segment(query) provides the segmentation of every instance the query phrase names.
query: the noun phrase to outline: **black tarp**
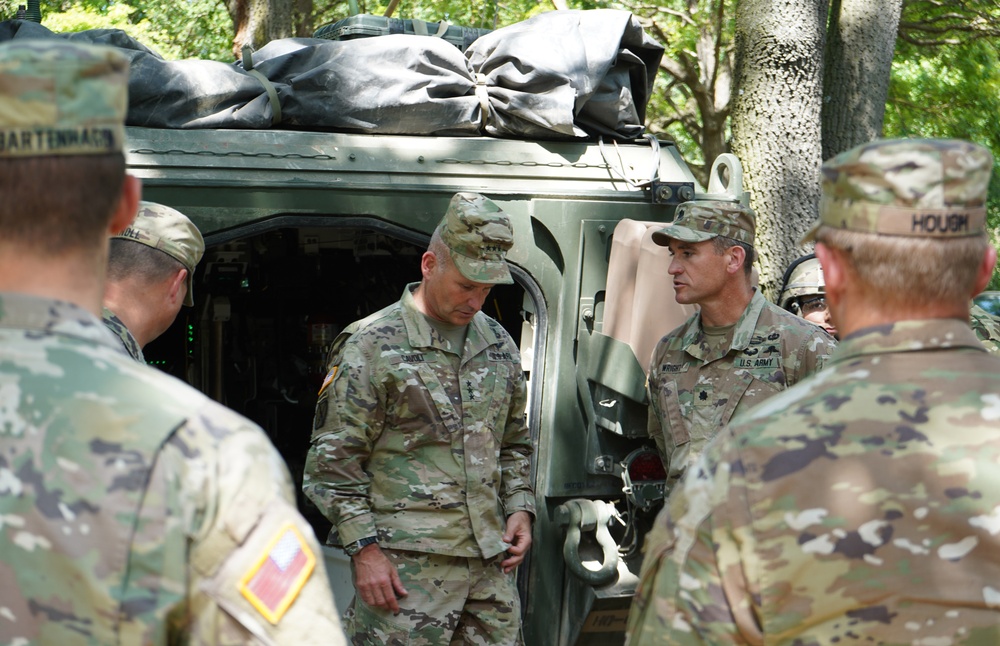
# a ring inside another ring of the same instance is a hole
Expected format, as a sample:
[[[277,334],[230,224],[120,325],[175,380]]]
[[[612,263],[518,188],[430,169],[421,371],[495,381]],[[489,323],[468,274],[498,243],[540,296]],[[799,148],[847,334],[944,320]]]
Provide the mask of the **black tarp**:
[[[630,140],[642,134],[646,105],[664,48],[645,34],[635,17],[626,11],[603,10],[555,11],[483,35],[462,52],[447,41],[433,37],[399,34],[340,41],[301,38],[274,40],[252,54],[252,66],[274,90],[281,109],[274,111],[264,82],[244,68],[244,61],[231,64],[201,60],[167,61],[120,30],[99,29],[58,35],[35,23],[15,20],[0,23],[0,42],[17,38],[67,38],[117,47],[131,59],[129,125],[165,128],[302,128],[378,134],[451,135],[552,139],[609,136]]]

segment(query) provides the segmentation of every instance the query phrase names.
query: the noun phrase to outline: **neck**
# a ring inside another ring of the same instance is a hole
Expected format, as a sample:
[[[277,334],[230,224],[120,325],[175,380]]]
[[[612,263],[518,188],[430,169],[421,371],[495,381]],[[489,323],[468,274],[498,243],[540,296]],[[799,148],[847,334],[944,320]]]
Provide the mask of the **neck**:
[[[130,280],[120,281],[113,281],[109,280],[106,286],[102,304],[115,314],[128,329],[141,350],[154,338],[158,335],[158,331],[153,329],[153,317],[149,314],[154,311],[156,306],[152,299],[146,298],[154,294],[153,286],[142,285]]]
[[[45,257],[11,244],[0,244],[0,292],[15,292],[73,303],[100,317],[106,265],[107,249],[98,254],[91,251],[72,250],[61,253],[56,257]]]
[[[712,327],[722,327],[735,324],[743,314],[753,297],[754,291],[749,281],[733,280],[727,286],[719,295],[712,299],[699,303],[701,315],[702,324]]]
[[[832,311],[841,339],[863,328],[887,325],[907,320],[940,319],[953,318],[969,322],[969,302],[937,303],[917,303],[889,308],[885,307],[883,303],[873,303],[864,299],[851,298],[837,304]]]

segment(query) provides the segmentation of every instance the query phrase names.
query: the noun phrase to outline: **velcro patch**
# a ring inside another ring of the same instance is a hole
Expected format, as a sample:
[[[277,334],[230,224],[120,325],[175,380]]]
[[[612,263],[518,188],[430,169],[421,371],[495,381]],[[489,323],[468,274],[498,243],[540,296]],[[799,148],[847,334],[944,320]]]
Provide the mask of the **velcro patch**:
[[[335,365],[330,371],[324,379],[320,388],[318,392],[317,396],[322,395],[325,390],[330,384],[334,379],[337,373],[339,366]]]
[[[289,522],[276,534],[255,566],[244,576],[239,585],[240,592],[271,624],[276,625],[298,595],[308,580],[315,567],[316,557],[297,528]]]

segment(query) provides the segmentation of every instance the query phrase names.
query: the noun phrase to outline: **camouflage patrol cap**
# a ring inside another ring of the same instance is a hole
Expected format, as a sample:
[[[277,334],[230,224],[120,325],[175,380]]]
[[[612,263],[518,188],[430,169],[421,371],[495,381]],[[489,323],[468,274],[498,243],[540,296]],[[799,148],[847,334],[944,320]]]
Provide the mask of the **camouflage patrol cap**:
[[[143,201],[132,224],[113,238],[133,241],[164,252],[178,261],[187,269],[187,293],[184,304],[193,307],[193,277],[195,269],[205,250],[204,240],[201,233],[191,220],[173,208],[150,202]]]
[[[808,254],[792,268],[779,298],[779,306],[789,311],[793,299],[808,295],[819,294],[825,294],[825,284],[822,267],[818,259],[812,254]]]
[[[802,242],[812,241],[819,226],[883,235],[942,238],[975,236],[985,233],[986,214],[985,203],[993,162],[991,153],[983,146],[960,140],[926,139],[876,140],[851,149],[825,162],[822,167],[822,195],[819,219],[806,234]]]
[[[457,193],[452,199],[445,215],[438,227],[441,239],[448,248],[453,262],[463,276],[472,281],[485,284],[514,283],[504,257],[513,243],[513,233],[508,216],[493,202],[484,196],[474,193]]]
[[[671,238],[687,242],[701,242],[721,236],[733,239],[753,246],[755,234],[755,213],[751,208],[737,202],[706,200],[683,202],[677,208],[674,221],[662,229],[652,234],[652,239],[657,245],[668,246]]]
[[[123,149],[125,116],[127,108],[128,59],[112,48],[78,43],[57,38],[16,40],[0,44],[0,157],[27,157],[65,155],[95,155],[118,152]]]

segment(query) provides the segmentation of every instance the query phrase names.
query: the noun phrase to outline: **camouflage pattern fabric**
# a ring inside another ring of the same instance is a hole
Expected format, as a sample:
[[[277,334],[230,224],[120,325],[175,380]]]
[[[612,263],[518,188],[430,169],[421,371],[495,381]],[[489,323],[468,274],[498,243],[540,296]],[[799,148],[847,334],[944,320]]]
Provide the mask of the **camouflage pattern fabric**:
[[[720,236],[736,240],[753,246],[755,237],[755,213],[751,208],[739,203],[712,200],[687,201],[678,206],[674,221],[662,229],[651,234],[653,241],[660,246],[669,246],[669,239],[675,239],[692,243],[706,241]]]
[[[807,256],[805,260],[801,261],[792,271],[778,299],[778,304],[782,309],[791,310],[793,300],[803,297],[825,294],[825,282],[820,261],[816,258]]]
[[[0,44],[0,147],[0,157],[19,157],[65,155],[96,155],[122,151],[124,142],[124,124],[127,105],[128,59],[120,52],[110,47],[74,43],[64,39],[23,39]]]
[[[452,198],[446,213],[437,229],[442,241],[448,247],[451,259],[461,274],[471,281],[487,284],[510,284],[514,283],[504,257],[513,244],[513,232],[507,215],[493,202],[484,196],[474,193],[456,193]]]
[[[1000,352],[1000,320],[988,312],[978,305],[973,304],[970,309],[970,323],[973,330],[977,337],[983,344],[989,352],[994,353]]]
[[[842,340],[826,369],[755,408],[712,442],[667,503],[648,536],[640,583],[629,619],[628,644],[799,644],[803,646],[853,643],[982,645],[1000,643],[1000,440],[1000,359],[987,353],[964,322],[950,319],[903,322],[859,331]]]
[[[120,233],[112,237],[139,243],[167,254],[182,264],[187,271],[186,285],[187,289],[184,305],[190,307],[194,306],[193,293],[193,279],[196,266],[203,256],[205,247],[203,236],[193,222],[180,212],[164,205],[145,201],[141,201],[135,218],[132,224]]]
[[[659,341],[653,352],[647,385],[650,400],[649,433],[658,447],[666,469],[668,486],[673,485],[706,444],[732,418],[822,368],[837,342],[822,329],[768,303],[756,290],[750,302],[733,329],[731,342],[725,352],[714,351],[707,345],[699,313]]]
[[[281,458],[261,429],[177,380],[128,358],[98,318],[73,305],[19,294],[0,294],[0,519],[0,644],[345,644],[319,548],[310,527],[297,511],[290,478]]]
[[[345,614],[345,626],[354,646],[436,646],[442,644],[464,644],[480,646],[520,645],[520,602],[513,573],[504,574],[499,564],[501,558],[487,560],[426,554],[388,549],[383,551],[398,573],[409,595],[398,599],[400,610],[398,615],[382,609],[370,607],[356,596]]]
[[[145,360],[142,350],[133,336],[124,323],[110,310],[106,307],[102,307],[102,322],[121,342],[126,352],[136,361],[145,365]]]
[[[801,240],[802,245],[813,240],[820,225],[866,233],[940,239],[981,235],[985,232],[987,190],[993,166],[993,157],[989,150],[976,144],[960,140],[905,139],[901,140],[875,140],[839,154],[823,163],[821,180],[823,193],[820,204],[820,217]]]
[[[521,510],[534,514],[534,498],[530,483],[531,440],[525,422],[526,386],[517,348],[501,325],[480,311],[469,325],[458,375],[452,367],[453,358],[413,302],[415,283],[407,286],[400,301],[371,317],[341,347],[318,399],[311,447],[306,461],[303,490],[335,526],[328,543],[346,545],[365,537],[377,536],[380,547],[462,557],[492,558],[510,547],[502,539],[507,516]]]

